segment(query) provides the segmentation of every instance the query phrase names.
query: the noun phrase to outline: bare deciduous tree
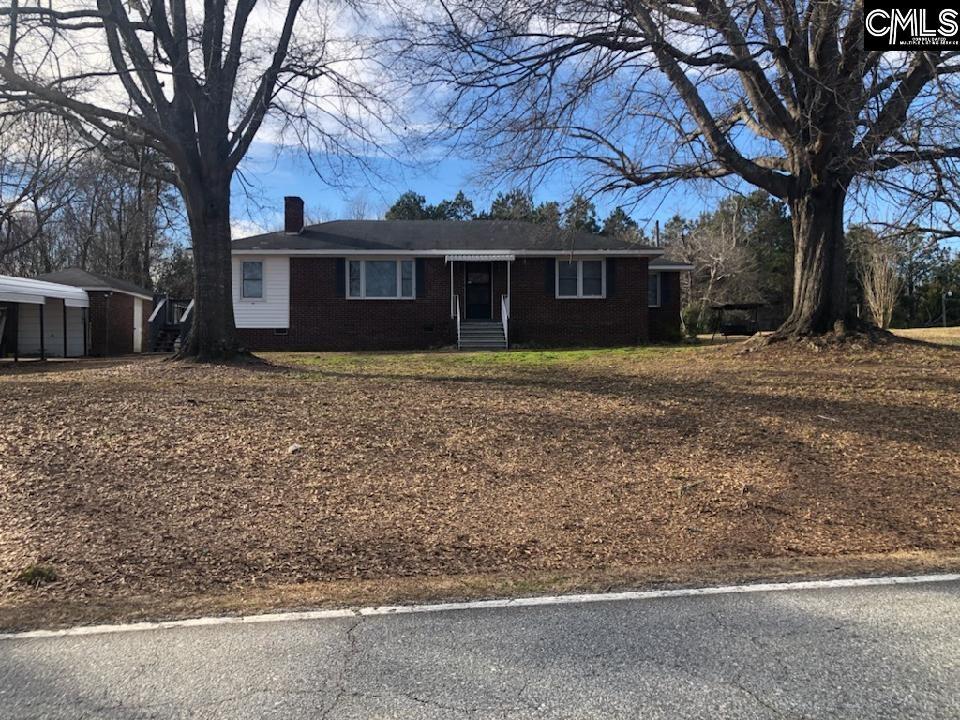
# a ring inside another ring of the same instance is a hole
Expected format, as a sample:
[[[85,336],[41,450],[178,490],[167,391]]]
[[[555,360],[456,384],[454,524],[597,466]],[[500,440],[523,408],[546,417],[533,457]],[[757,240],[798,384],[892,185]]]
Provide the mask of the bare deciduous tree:
[[[412,38],[403,52],[420,82],[451,88],[440,107],[442,125],[470,135],[478,151],[500,157],[495,169],[537,178],[559,166],[572,163],[595,170],[588,181],[601,190],[644,194],[696,180],[757,186],[789,205],[795,240],[793,309],[776,338],[847,330],[857,324],[847,301],[844,226],[848,198],[883,193],[905,205],[922,205],[940,227],[953,224],[958,212],[950,190],[960,156],[960,113],[957,100],[960,51],[876,53],[863,49],[863,0],[441,0],[441,8],[423,11],[403,31]]]
[[[346,215],[348,219],[355,220],[373,219],[373,213],[371,202],[365,193],[358,193],[351,198],[347,207]]]
[[[61,119],[43,114],[24,115],[17,112],[0,116],[0,265],[7,264],[12,257],[32,244],[51,241],[62,214],[76,195],[76,186],[71,180],[74,170],[82,159],[84,152]]]
[[[278,5],[255,0],[193,2],[152,0],[89,0],[65,6],[54,3],[24,5],[12,0],[0,7],[5,26],[0,29],[0,92],[30,109],[55,112],[77,123],[113,160],[136,167],[129,148],[150,150],[166,160],[164,165],[150,168],[154,175],[180,189],[189,221],[196,269],[195,312],[192,336],[183,353],[203,358],[227,358],[238,352],[232,307],[230,208],[231,180],[267,117],[273,113],[280,138],[293,137],[315,163],[352,150],[354,142],[376,144],[378,138],[368,128],[386,128],[382,80],[373,88],[371,65],[358,42],[337,39],[337,31],[356,39],[362,29],[333,3],[290,0]]]
[[[903,287],[903,278],[901,268],[907,249],[901,237],[889,235],[884,236],[864,227],[857,227],[851,234],[850,252],[853,258],[866,309],[872,321],[884,330],[890,326],[896,304]]]
[[[127,280],[151,288],[153,272],[159,257],[170,249],[173,232],[182,236],[181,209],[174,190],[142,169],[134,170],[108,162],[100,154],[85,147],[77,130],[54,114],[17,112],[14,108],[0,123],[0,180],[0,272],[29,276],[75,266]]]
[[[754,259],[742,240],[739,214],[736,209],[732,214],[716,213],[704,216],[687,232],[683,232],[667,246],[671,257],[691,264],[695,267],[691,279],[691,299],[699,305],[697,324],[705,328],[711,304],[720,301],[745,301],[759,299],[754,297],[756,282]]]

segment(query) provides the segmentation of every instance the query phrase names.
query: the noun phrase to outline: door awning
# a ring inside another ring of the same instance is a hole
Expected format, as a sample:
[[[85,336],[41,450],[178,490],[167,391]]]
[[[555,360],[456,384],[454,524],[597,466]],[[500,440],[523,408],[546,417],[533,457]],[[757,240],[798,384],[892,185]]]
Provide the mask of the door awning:
[[[510,262],[515,260],[515,255],[508,253],[461,252],[454,252],[445,255],[445,261],[449,263],[453,261],[462,262],[480,262],[503,261]]]

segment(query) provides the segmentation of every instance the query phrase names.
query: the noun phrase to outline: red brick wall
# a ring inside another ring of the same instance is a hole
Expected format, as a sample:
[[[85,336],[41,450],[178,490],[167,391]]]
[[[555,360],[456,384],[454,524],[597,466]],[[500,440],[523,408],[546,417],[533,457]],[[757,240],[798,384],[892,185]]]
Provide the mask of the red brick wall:
[[[102,356],[128,353],[132,352],[133,297],[125,294],[90,291],[88,294],[90,301],[89,315],[90,319],[90,336],[89,341],[92,355]]]
[[[681,319],[681,297],[680,272],[661,272],[661,307],[649,309],[650,322],[650,339],[655,342],[669,342],[678,341],[682,338]]]
[[[256,350],[336,350],[429,348],[455,344],[456,329],[450,317],[450,268],[441,257],[423,259],[424,294],[414,300],[348,300],[337,295],[337,263],[335,258],[293,258],[290,263],[290,326],[286,335],[279,335],[272,329],[238,329],[238,335],[248,348]],[[647,287],[647,260],[643,258],[616,258],[613,264],[615,274],[612,298],[599,299],[558,299],[546,287],[546,264],[555,262],[553,258],[518,258],[510,268],[511,301],[510,342],[533,346],[605,346],[638,344],[648,340],[646,299]],[[506,292],[506,264],[493,262],[493,319],[500,319],[500,296]],[[463,272],[461,263],[454,266],[454,285],[462,298]]]
[[[133,353],[133,315],[136,301],[133,296],[118,292],[109,293],[98,291],[88,291],[90,303],[89,312],[89,335],[88,342],[91,355],[111,355]],[[149,300],[142,300],[142,325],[143,331],[142,348],[144,352],[149,351],[149,325],[148,321],[153,309],[153,302]]]
[[[251,349],[266,350],[319,350],[412,349],[438,347],[455,343],[455,327],[450,317],[449,268],[442,258],[429,258],[422,261],[424,295],[411,300],[349,300],[337,295],[337,263],[335,258],[294,258],[290,262],[290,325],[287,335],[277,335],[273,329],[238,329],[239,338]]]
[[[510,339],[512,344],[555,346],[608,346],[640,344],[647,340],[646,296],[647,290],[647,258],[619,257],[612,260],[613,280],[612,294],[602,299],[557,299],[554,286],[547,288],[547,264],[556,262],[554,258],[518,258],[511,266],[511,302]]]

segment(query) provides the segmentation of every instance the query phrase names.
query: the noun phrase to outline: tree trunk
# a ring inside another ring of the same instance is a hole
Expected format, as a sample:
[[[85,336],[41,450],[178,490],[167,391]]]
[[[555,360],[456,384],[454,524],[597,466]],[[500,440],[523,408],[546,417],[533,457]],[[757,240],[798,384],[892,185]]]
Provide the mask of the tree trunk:
[[[243,353],[237,340],[233,310],[229,178],[215,182],[207,182],[185,194],[192,240],[195,273],[194,304],[190,334],[180,353],[180,357],[189,357],[204,361],[229,360]]]
[[[844,229],[844,207],[846,191],[839,182],[815,187],[790,201],[795,250],[795,268],[792,312],[774,335],[775,339],[825,334],[835,332],[842,334],[857,325],[858,321],[850,312],[847,299],[847,264]]]
[[[710,276],[707,288],[703,294],[700,303],[700,308],[697,321],[700,329],[703,330],[707,315],[707,311],[712,297],[712,292],[714,284],[715,275],[715,271],[713,267],[710,268]]]

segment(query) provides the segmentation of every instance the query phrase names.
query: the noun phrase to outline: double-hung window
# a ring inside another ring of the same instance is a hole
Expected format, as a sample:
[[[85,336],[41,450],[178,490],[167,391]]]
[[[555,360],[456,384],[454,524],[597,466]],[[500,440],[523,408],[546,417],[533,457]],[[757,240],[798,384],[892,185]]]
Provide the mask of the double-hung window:
[[[574,260],[570,261],[557,259],[556,272],[556,294],[558,298],[600,298],[605,297],[606,285],[603,260]]]
[[[242,282],[241,295],[243,299],[261,299],[264,297],[263,290],[263,262],[259,261],[244,261],[242,264]]]
[[[413,260],[381,260],[347,260],[347,293],[349,298],[358,299],[413,299],[415,292],[415,264]]]

